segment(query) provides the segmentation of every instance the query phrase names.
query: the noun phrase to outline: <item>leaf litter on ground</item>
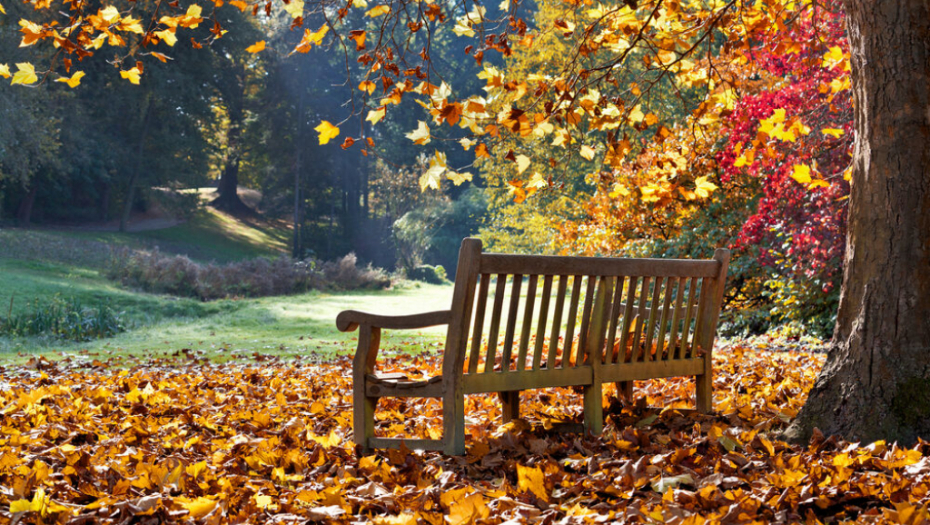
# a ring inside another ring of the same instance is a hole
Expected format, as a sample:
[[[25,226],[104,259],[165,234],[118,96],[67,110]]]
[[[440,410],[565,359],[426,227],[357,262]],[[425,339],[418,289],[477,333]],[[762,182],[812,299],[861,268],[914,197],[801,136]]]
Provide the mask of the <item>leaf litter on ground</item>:
[[[344,356],[323,364],[256,356],[223,364],[210,363],[186,352],[187,361],[160,359],[130,366],[118,359],[90,362],[33,360],[25,366],[0,368],[0,517],[0,523],[373,523],[377,524],[556,523],[736,523],[921,522],[927,520],[930,489],[930,446],[922,441],[910,450],[883,441],[864,446],[818,435],[804,448],[776,439],[803,404],[824,358],[821,354],[761,352],[734,345],[715,353],[715,415],[701,415],[690,409],[694,383],[686,378],[636,382],[634,403],[618,400],[610,386],[605,393],[606,428],[599,438],[555,431],[559,423],[581,420],[581,395],[571,388],[523,392],[521,418],[501,426],[499,401],[493,395],[467,397],[467,455],[460,457],[407,450],[380,450],[364,456],[352,442],[351,359]],[[375,419],[379,435],[436,439],[441,429],[441,405],[434,400],[383,399]],[[427,375],[438,373],[440,361],[435,354],[385,358],[384,371],[420,370]]]

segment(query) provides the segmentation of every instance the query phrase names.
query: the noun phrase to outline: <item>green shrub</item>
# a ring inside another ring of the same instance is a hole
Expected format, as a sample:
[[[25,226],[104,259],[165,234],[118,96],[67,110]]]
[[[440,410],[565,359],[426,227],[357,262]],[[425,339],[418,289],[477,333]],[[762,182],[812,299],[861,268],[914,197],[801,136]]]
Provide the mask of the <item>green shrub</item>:
[[[25,311],[12,315],[12,299],[9,316],[0,319],[0,335],[19,337],[42,335],[52,335],[65,339],[76,341],[85,341],[93,339],[109,337],[125,330],[119,315],[107,304],[91,307],[84,306],[75,298],[63,299],[56,296],[50,302],[42,303],[36,298]]]
[[[440,265],[433,266],[429,265],[420,265],[406,272],[407,277],[412,280],[422,281],[431,284],[443,284],[448,282],[446,272],[444,267]]]

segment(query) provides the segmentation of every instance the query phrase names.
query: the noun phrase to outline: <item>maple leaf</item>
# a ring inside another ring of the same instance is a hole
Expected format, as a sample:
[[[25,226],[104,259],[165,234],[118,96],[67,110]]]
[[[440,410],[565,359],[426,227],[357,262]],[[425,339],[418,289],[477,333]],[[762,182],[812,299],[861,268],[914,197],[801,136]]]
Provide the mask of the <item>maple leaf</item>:
[[[595,150],[591,147],[587,145],[583,145],[580,150],[580,155],[585,159],[589,161],[593,160],[595,155]]]
[[[429,127],[425,121],[418,121],[418,128],[404,135],[416,144],[423,145],[428,144],[431,139]]]
[[[339,128],[335,126],[328,121],[325,120],[313,129],[318,132],[319,145],[325,145],[332,139],[338,136],[340,132]]]
[[[2,4],[0,4],[0,14],[7,14]]]
[[[65,83],[71,88],[76,88],[80,84],[81,80],[86,74],[82,71],[76,71],[70,78],[66,77],[62,77],[55,80],[57,82]]]
[[[261,40],[246,48],[246,52],[254,54],[260,52],[264,50],[266,46],[266,40]]]
[[[457,172],[448,170],[446,176],[448,180],[452,181],[454,185],[458,186],[465,182],[474,180],[472,173],[466,172]]]
[[[138,66],[132,68],[128,70],[120,71],[120,74],[123,79],[128,79],[132,84],[136,85],[140,85],[140,79],[142,72]]]
[[[549,501],[549,494],[545,486],[545,475],[539,467],[527,467],[517,464],[518,484],[518,489],[523,492],[528,492],[545,501]]]
[[[325,24],[316,31],[312,32],[308,29],[306,29],[304,35],[292,53],[295,52],[308,53],[314,45],[320,45],[329,30],[329,26]]]
[[[8,64],[0,64],[0,77],[6,78],[10,78],[11,77],[11,73]]]
[[[371,110],[370,109],[366,117],[366,121],[371,122],[372,125],[376,124],[385,117],[386,113],[386,106],[381,106]]]
[[[167,30],[155,31],[154,33],[160,40],[165,42],[169,46],[174,46],[177,41],[176,35],[174,31],[169,29],[165,29]]]
[[[709,197],[711,193],[720,188],[708,180],[708,176],[702,176],[695,179],[695,187],[696,185],[695,193],[698,197],[703,198]]]
[[[305,2],[304,4],[304,0],[290,0],[290,3],[285,4],[284,7],[285,12],[295,19],[301,17],[303,13]]]
[[[28,85],[37,82],[38,78],[35,72],[34,67],[31,63],[25,62],[27,63],[17,63],[17,72],[12,76],[11,85],[19,84],[22,85]]]
[[[793,179],[802,184],[809,184],[812,180],[810,167],[805,165],[794,165],[792,174],[790,175]]]
[[[531,163],[531,159],[525,155],[521,154],[521,155],[516,156],[515,161],[517,164],[518,173],[521,174],[529,167]]]
[[[380,5],[366,11],[365,15],[369,17],[373,18],[385,15],[391,12],[391,7],[388,5]]]

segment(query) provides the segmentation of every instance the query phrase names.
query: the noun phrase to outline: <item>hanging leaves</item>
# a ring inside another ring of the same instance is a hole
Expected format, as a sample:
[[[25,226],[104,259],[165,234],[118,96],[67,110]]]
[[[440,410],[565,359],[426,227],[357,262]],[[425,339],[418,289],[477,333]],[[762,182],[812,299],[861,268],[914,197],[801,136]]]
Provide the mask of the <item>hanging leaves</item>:
[[[313,129],[318,132],[318,136],[319,144],[322,145],[328,144],[330,140],[338,136],[340,132],[339,128],[335,126],[328,121],[325,120]]]

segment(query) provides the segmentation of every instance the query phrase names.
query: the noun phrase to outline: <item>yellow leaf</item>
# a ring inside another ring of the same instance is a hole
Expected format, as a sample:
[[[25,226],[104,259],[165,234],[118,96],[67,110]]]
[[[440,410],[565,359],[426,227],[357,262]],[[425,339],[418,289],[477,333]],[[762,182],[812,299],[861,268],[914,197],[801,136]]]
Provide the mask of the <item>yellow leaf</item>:
[[[483,496],[479,493],[474,493],[467,497],[457,499],[451,503],[449,513],[446,519],[450,525],[465,525],[474,523],[480,519],[486,518],[490,515],[490,511],[485,504]]]
[[[418,125],[417,129],[409,133],[405,134],[405,136],[416,144],[423,145],[428,144],[431,139],[429,127],[425,121],[418,121]]]
[[[126,71],[120,71],[121,78],[127,79],[133,84],[137,85],[140,84],[140,77],[142,73],[137,66],[131,69]]]
[[[295,47],[294,51],[297,52],[305,53],[309,52],[313,45],[320,45],[323,39],[329,30],[329,26],[325,24],[318,30],[312,33],[309,29],[306,29],[300,43]]]
[[[517,464],[518,484],[518,489],[523,492],[528,492],[533,494],[540,499],[548,502],[549,494],[545,487],[545,481],[544,474],[540,468],[536,467],[527,467]]]
[[[810,167],[805,165],[794,165],[793,170],[791,177],[798,182],[802,184],[809,184],[812,180]]]
[[[159,39],[163,41],[170,46],[174,46],[177,41],[177,38],[174,32],[168,29],[160,31],[155,31],[154,33]],[[96,39],[95,42],[96,45]]]
[[[314,128],[319,134],[319,145],[325,145],[332,139],[338,136],[340,132],[339,128],[324,120],[318,126]]]
[[[838,46],[834,46],[829,49],[827,53],[824,54],[823,63],[823,67],[832,68],[844,61],[845,56],[842,49]]]
[[[38,78],[35,73],[34,66],[30,63],[16,63],[18,70],[13,76],[11,83],[11,85],[15,84],[28,85],[37,82]]]
[[[81,78],[85,76],[85,73],[81,71],[77,71],[70,78],[64,77],[59,78],[54,81],[59,82],[65,83],[71,88],[75,88],[80,84]]]
[[[808,186],[808,189],[813,189],[819,187],[829,187],[830,183],[824,180],[820,179],[813,179]]]
[[[21,512],[31,512],[41,510],[33,508],[33,505],[31,501],[25,499],[21,499],[16,501],[11,502],[10,505],[9,512],[13,514]]]
[[[366,120],[372,123],[372,125],[376,124],[385,117],[386,113],[386,106],[381,106],[369,111]]]
[[[644,121],[645,116],[641,109],[641,105],[638,105],[631,110],[628,118],[630,122],[635,123],[640,123]]]
[[[462,138],[459,142],[462,146],[465,152],[469,150],[477,143],[477,141],[472,139],[466,138]]]
[[[360,91],[367,92],[370,96],[376,88],[376,86],[374,82],[367,80],[360,83],[358,87]]]
[[[11,77],[11,73],[8,65],[6,64],[0,64],[0,77],[6,78],[10,78]]]
[[[394,516],[373,517],[371,521],[373,525],[417,525],[417,518],[415,514],[404,512],[404,513]]]
[[[696,177],[695,182],[696,188],[695,193],[698,197],[703,198],[707,198],[714,191],[719,187],[707,180],[709,176]]]
[[[446,176],[448,180],[453,181],[454,185],[458,186],[467,181],[473,181],[473,175],[468,172],[460,173],[448,170]]]
[[[821,130],[824,135],[834,136],[833,137],[837,138],[841,137],[844,133],[845,132],[841,129],[830,128],[826,128]]]
[[[442,174],[446,171],[446,167],[436,164],[434,164],[422,174],[418,181],[421,191],[424,191],[429,188],[437,190],[440,188]]]
[[[272,497],[268,495],[261,494],[257,494],[254,496],[255,502],[257,507],[264,510],[265,509],[273,510],[277,508],[277,506],[274,502]]]
[[[266,41],[261,40],[246,48],[247,52],[254,54],[264,50],[266,46]]]
[[[6,13],[6,12],[2,4],[0,4],[0,13],[1,13],[5,15]]]
[[[391,7],[388,5],[381,5],[373,8],[369,10],[365,13],[367,17],[372,17],[372,18],[385,15],[391,12]]]
[[[527,183],[525,187],[535,189],[540,189],[548,187],[548,183],[546,179],[538,172],[534,172],[530,180]]]
[[[245,2],[241,0],[230,0],[230,4],[238,8],[241,12],[245,12],[249,7],[249,5]]]
[[[304,7],[305,4],[303,0],[292,0],[284,6],[284,9],[291,17],[295,19],[302,16]]]
[[[182,497],[175,497],[174,502],[179,504],[180,506],[188,511],[191,518],[198,519],[205,517],[216,509],[218,505],[217,501],[207,497],[190,498]]]
[[[516,157],[516,161],[519,175],[521,174],[530,166],[531,162],[530,158],[526,156],[521,154]]]
[[[113,24],[121,20],[121,16],[118,9],[115,6],[111,5],[98,11],[98,16],[109,24]]]
[[[580,155],[584,158],[589,161],[593,160],[595,154],[595,150],[589,146],[583,145],[580,151]]]

